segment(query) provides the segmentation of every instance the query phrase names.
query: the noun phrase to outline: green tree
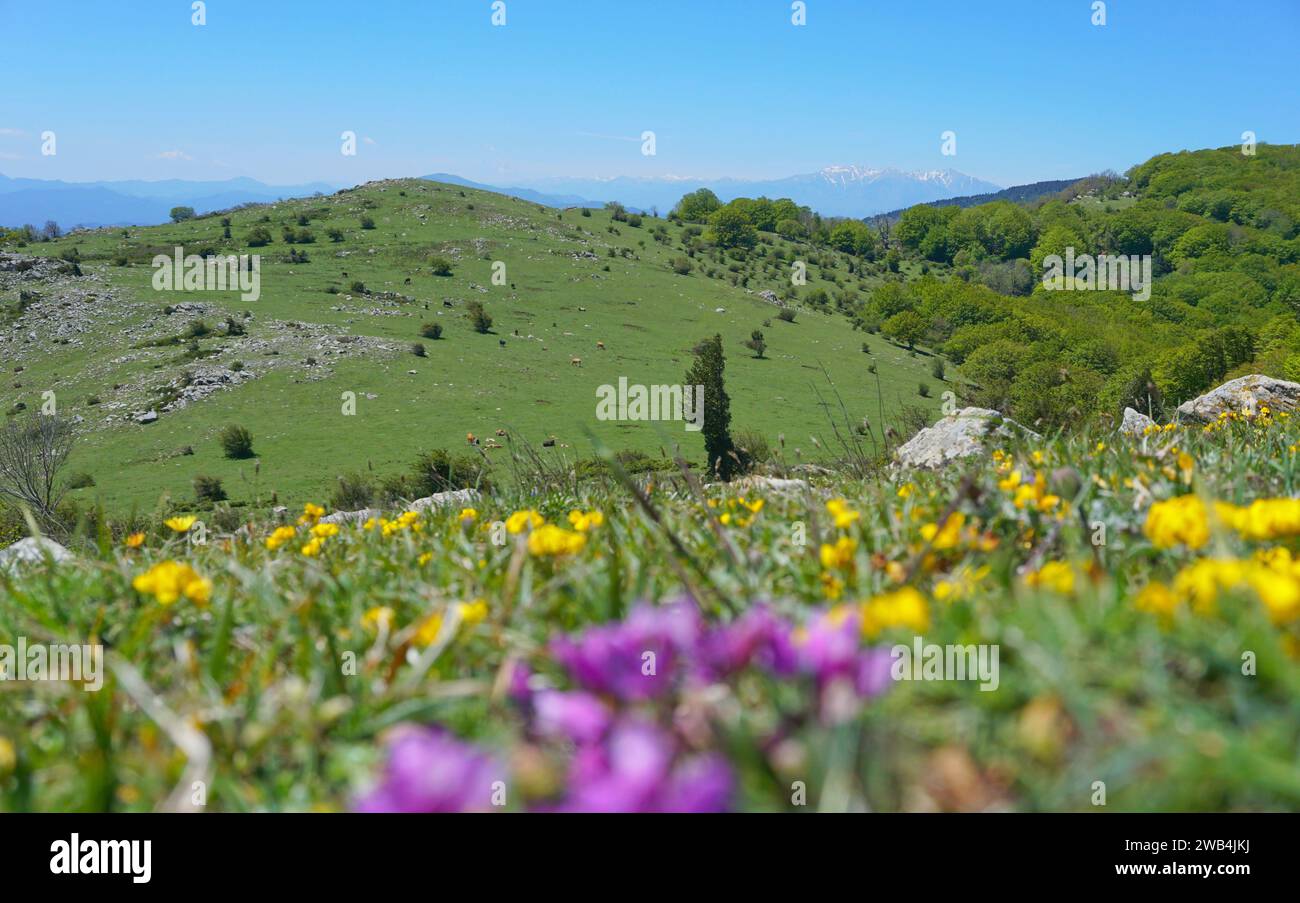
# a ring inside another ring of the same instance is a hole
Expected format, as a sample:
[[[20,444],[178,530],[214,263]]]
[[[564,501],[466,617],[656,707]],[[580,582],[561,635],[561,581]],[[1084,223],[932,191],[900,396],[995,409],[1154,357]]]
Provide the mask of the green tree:
[[[754,226],[739,209],[729,205],[715,211],[708,219],[709,226],[705,234],[705,239],[721,248],[751,248],[757,243],[757,231]]]
[[[906,310],[886,319],[881,326],[882,331],[886,336],[906,344],[909,350],[913,349],[917,343],[924,339],[929,327],[929,322],[923,315],[916,311]]]
[[[766,345],[762,331],[755,329],[751,334],[751,338],[744,343],[744,346],[755,352],[755,356],[761,360],[764,356]]]
[[[706,188],[701,188],[682,197],[673,211],[681,220],[688,222],[704,223],[712,213],[722,206],[717,196],[710,190]]]
[[[178,223],[186,220],[193,219],[196,215],[194,208],[189,206],[179,206],[171,208],[169,216],[174,223]]]
[[[739,468],[730,431],[730,419],[729,401],[724,382],[725,359],[720,334],[701,342],[694,350],[695,360],[685,376],[685,390],[694,396],[694,386],[703,386],[703,423],[702,427],[709,470],[724,480],[730,480]]]

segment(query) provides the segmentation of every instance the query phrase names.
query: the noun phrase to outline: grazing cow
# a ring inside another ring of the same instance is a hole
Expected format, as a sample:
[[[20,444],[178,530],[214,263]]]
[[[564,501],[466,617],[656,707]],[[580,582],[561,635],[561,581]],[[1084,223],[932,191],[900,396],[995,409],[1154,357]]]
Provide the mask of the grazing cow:
[[[500,347],[506,347],[507,342],[503,339],[500,339],[499,342]]]
[[[601,350],[605,350],[605,345],[602,341],[598,341],[596,344],[597,349]]]
[[[477,437],[471,432],[469,432],[466,437],[468,445],[477,445],[478,441]]]
[[[410,285],[412,281],[410,277],[406,277],[403,284]]]
[[[504,429],[497,429],[495,434],[499,437],[505,437],[507,434]]]
[[[453,303],[451,301],[445,300],[443,302],[443,306],[447,308],[451,308],[453,307]]]
[[[582,365],[582,359],[579,357],[572,357],[570,361],[572,366],[581,367]]]
[[[554,447],[556,443],[556,439],[554,437],[550,437],[542,442],[542,447]]]

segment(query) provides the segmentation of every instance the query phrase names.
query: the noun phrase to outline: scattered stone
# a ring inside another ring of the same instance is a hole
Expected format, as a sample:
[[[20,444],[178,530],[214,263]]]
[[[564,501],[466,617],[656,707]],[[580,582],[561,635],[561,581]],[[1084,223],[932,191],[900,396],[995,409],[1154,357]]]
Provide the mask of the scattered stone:
[[[321,518],[321,522],[340,525],[362,523],[372,518],[379,518],[383,512],[374,508],[366,508],[361,510],[335,512]]]
[[[480,496],[479,491],[472,489],[462,489],[438,493],[414,501],[408,506],[409,510],[417,511],[440,507],[468,507],[478,503]]]
[[[710,488],[717,486],[727,485],[731,488],[746,491],[763,491],[777,493],[802,493],[808,491],[810,485],[803,479],[786,479],[757,475],[748,475],[733,481],[729,484],[710,484]]]
[[[1148,427],[1158,426],[1154,420],[1148,416],[1130,407],[1126,407],[1123,414],[1123,418],[1120,427],[1120,432],[1129,435],[1140,436],[1144,434]]]
[[[149,424],[158,421],[158,414],[156,410],[151,410],[147,412],[137,412],[132,414],[133,420],[139,424]]]
[[[59,563],[72,558],[72,553],[60,544],[47,538],[28,537],[0,550],[0,569],[7,569],[18,565],[44,562],[47,558]]]
[[[986,436],[994,435],[1009,438],[1019,435],[1040,438],[1036,433],[990,409],[968,407],[943,418],[930,427],[922,429],[909,441],[897,449],[896,455],[899,465],[932,469],[941,467],[950,461],[984,453]]]
[[[1254,412],[1266,404],[1273,412],[1294,410],[1300,401],[1300,383],[1277,379],[1259,374],[1252,374],[1229,381],[1206,393],[1179,406],[1177,412],[1180,420],[1205,423],[1216,420],[1221,412]]]

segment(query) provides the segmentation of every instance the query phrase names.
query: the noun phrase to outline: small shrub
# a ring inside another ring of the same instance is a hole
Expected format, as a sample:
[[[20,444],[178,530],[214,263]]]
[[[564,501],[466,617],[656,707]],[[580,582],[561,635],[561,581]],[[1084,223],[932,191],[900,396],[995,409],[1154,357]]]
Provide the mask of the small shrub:
[[[68,489],[75,490],[92,487],[96,485],[92,474],[82,472],[70,476],[67,482]]]
[[[777,315],[778,319],[788,323],[792,323],[795,322],[796,314],[792,309],[786,308],[779,311]]]
[[[918,393],[922,398],[926,398],[930,397],[931,390],[928,384],[924,382],[920,382],[918,388]]]
[[[443,277],[450,277],[453,273],[453,266],[450,260],[441,256],[435,256],[430,260],[430,265],[433,275]]]
[[[941,381],[945,380],[945,366],[944,361],[941,357],[935,356],[931,363],[931,373],[934,378]]]
[[[421,336],[426,339],[437,340],[441,338],[443,330],[442,325],[438,323],[424,323],[421,328]]]
[[[374,500],[377,490],[373,480],[369,475],[361,472],[354,472],[338,475],[336,485],[330,500],[331,506],[337,510],[352,511],[369,507]]]
[[[371,230],[375,229],[375,221],[369,216],[362,216],[360,219],[360,228],[364,230]]]
[[[481,302],[473,301],[468,304],[468,310],[473,327],[476,331],[482,334],[488,333],[493,324],[493,319],[486,311]]]
[[[251,230],[246,239],[246,243],[251,247],[260,247],[268,245],[274,240],[269,230],[262,226],[257,226]]]
[[[421,343],[412,343],[410,349],[412,354],[417,357],[426,357],[426,347]]]
[[[193,480],[193,488],[197,502],[201,504],[209,504],[227,500],[227,495],[219,478],[206,475],[198,475]]]
[[[223,428],[219,435],[218,439],[226,457],[234,459],[245,459],[253,456],[253,439],[250,432],[244,427],[232,424]]]

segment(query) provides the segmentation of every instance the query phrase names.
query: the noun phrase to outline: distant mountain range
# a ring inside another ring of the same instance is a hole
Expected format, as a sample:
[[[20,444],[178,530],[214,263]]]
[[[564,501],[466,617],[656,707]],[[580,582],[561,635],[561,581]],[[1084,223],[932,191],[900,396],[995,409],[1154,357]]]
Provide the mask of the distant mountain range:
[[[577,178],[544,178],[525,186],[497,187],[445,173],[435,173],[422,178],[519,197],[534,203],[557,207],[598,206],[615,200],[635,211],[669,212],[684,194],[705,187],[715,192],[724,202],[739,197],[787,197],[826,216],[865,217],[918,204],[1001,190],[999,186],[953,170],[907,171],[856,166],[832,166],[818,172],[771,180],[618,177],[609,179]],[[182,180],[73,182],[0,177],[0,226],[37,225],[53,219],[66,229],[77,226],[148,225],[167,222],[172,206],[191,206],[200,214],[252,202],[267,202],[336,191],[337,186],[322,182],[281,186],[270,185],[248,178],[208,182]]]
[[[70,182],[8,177],[0,175],[0,226],[16,227],[28,223],[38,226],[53,219],[66,229],[78,226],[94,227],[112,225],[150,225],[166,222],[173,206],[191,206],[199,213],[225,209],[244,203],[264,202],[336,191],[335,186],[321,182],[287,186],[269,185],[246,177],[220,181],[189,181],[185,180]]]
[[[770,180],[617,177],[610,179],[549,178],[532,181],[532,189],[552,195],[592,198],[602,202],[616,200],[630,207],[667,213],[685,193],[708,187],[724,202],[739,197],[789,198],[825,216],[863,217],[928,201],[999,190],[1001,186],[952,170],[909,171],[852,166],[831,166],[817,172]]]

